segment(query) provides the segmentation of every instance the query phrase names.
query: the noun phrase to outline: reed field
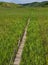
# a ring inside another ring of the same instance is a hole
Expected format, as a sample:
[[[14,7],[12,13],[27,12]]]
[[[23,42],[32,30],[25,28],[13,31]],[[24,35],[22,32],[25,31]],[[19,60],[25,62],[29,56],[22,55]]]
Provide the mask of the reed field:
[[[32,9],[30,20],[30,22],[27,33],[27,37],[26,42],[24,46],[24,49],[22,55],[22,59],[20,65],[48,65],[48,8],[36,8]]]
[[[22,56],[21,60],[20,65],[48,65],[48,7],[28,7],[24,8],[26,7],[22,8],[12,8],[0,7],[0,65],[9,65],[14,62],[10,59],[14,57],[14,52],[17,51],[18,47],[18,42],[20,38],[21,38],[25,27],[27,22],[27,19],[30,18],[30,22],[28,28],[27,34],[26,38],[27,36],[26,40],[22,54]]]

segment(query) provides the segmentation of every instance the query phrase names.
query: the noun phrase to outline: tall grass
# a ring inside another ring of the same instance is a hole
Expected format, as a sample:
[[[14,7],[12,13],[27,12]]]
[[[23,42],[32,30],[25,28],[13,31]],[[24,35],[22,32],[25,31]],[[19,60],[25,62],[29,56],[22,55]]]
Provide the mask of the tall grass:
[[[32,10],[31,16],[30,20],[31,19],[28,29],[27,33],[27,37],[25,45],[23,51],[22,55],[22,59],[20,65],[48,65],[48,8],[32,8],[34,9],[30,9]]]
[[[28,14],[25,16],[26,15],[22,12],[25,10],[21,9],[23,10],[16,8],[18,9],[14,8],[8,8],[0,7],[0,65],[9,65],[11,60],[11,57],[15,56],[14,55],[14,50],[16,50],[17,52],[18,46],[18,41],[21,37],[24,29],[26,25],[26,21]],[[12,65],[12,62],[11,63]]]

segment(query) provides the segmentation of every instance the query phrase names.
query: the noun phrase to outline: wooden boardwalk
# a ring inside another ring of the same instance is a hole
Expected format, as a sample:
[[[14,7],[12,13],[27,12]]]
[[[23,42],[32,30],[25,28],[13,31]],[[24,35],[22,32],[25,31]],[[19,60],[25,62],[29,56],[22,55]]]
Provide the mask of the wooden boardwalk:
[[[21,60],[22,53],[24,45],[24,44],[26,40],[27,29],[30,21],[30,19],[28,19],[28,22],[25,28],[25,31],[22,39],[21,44],[16,55],[15,62],[14,60],[14,65],[19,65]]]

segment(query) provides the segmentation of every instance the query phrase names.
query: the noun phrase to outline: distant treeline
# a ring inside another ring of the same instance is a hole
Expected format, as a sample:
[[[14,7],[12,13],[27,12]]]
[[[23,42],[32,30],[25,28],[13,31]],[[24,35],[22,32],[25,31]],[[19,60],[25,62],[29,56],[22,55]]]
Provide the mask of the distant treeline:
[[[44,7],[48,6],[48,1],[43,1],[45,2],[36,2],[24,4],[21,5],[23,6],[27,6],[32,7],[36,7],[41,6],[39,7]]]

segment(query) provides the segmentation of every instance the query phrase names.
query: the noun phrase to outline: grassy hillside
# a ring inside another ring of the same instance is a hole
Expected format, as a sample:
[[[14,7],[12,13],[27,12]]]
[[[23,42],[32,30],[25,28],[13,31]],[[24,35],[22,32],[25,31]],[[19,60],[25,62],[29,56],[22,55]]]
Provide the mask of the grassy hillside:
[[[0,2],[0,6],[3,7],[8,7],[9,8],[11,7],[14,8],[22,6],[14,3],[2,2]]]
[[[30,7],[48,7],[48,1],[45,1],[41,2],[36,2],[23,4],[18,4],[5,2],[0,2],[0,7],[13,8],[17,8]]]

